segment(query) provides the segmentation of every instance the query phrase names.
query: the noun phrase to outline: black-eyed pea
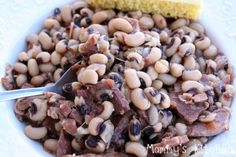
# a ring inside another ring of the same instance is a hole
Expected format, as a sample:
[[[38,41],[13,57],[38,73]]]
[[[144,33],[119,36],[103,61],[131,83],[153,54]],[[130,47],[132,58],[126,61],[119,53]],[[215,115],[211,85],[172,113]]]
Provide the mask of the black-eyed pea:
[[[163,82],[160,80],[154,80],[152,83],[152,87],[153,87],[159,90],[160,89],[163,87]]]
[[[104,142],[96,137],[92,136],[90,137],[88,137],[85,141],[85,145],[87,149],[94,153],[103,153],[105,151],[105,147],[106,147]]]
[[[25,52],[21,52],[18,56],[18,60],[21,62],[27,62],[29,59],[29,57],[27,53]]]
[[[173,30],[177,29],[183,26],[187,25],[188,22],[187,19],[179,18],[181,19],[178,19],[172,23],[171,22],[170,28]]]
[[[72,7],[73,12],[77,12],[77,13],[83,8],[87,8],[88,7],[88,3],[84,1],[74,1],[76,2],[72,3],[71,7]]]
[[[183,65],[181,64],[176,63],[172,63],[171,65],[170,63],[170,73],[175,77],[181,77],[184,70],[185,69]]]
[[[79,36],[81,28],[79,27],[75,27],[73,30],[72,35],[72,39],[77,40],[79,40]]]
[[[88,84],[96,84],[98,81],[98,75],[95,70],[89,69],[87,69],[83,71],[78,74],[77,77],[78,81],[85,85]]]
[[[26,40],[30,47],[32,47],[32,45],[38,45],[38,35],[36,34],[31,34],[27,36]]]
[[[75,82],[77,81],[69,83],[64,84],[62,88],[63,90],[64,91],[68,93],[71,93],[76,92],[76,91],[81,89],[82,85],[80,82]]]
[[[109,51],[110,44],[108,40],[106,39],[107,37],[108,36],[102,35],[97,42],[97,46],[98,50],[99,51],[105,54]]]
[[[157,47],[153,47],[150,51],[148,55],[144,57],[145,64],[149,65],[153,64],[160,59],[162,55],[162,51],[158,48]]]
[[[69,63],[68,59],[66,58],[68,57],[63,56],[61,59],[60,66],[63,68],[65,68]]]
[[[61,17],[63,21],[67,24],[69,24],[72,20],[72,6],[70,5],[64,5],[61,9]]]
[[[94,54],[90,56],[89,59],[89,63],[92,64],[94,63],[105,64],[108,62],[108,57],[107,59],[106,55],[102,54]]]
[[[51,63],[56,66],[60,64],[61,62],[61,58],[62,58],[61,54],[60,54],[55,51],[51,54]]]
[[[32,139],[37,140],[44,138],[47,134],[47,128],[45,127],[33,127],[30,125],[29,125],[25,127],[24,132],[26,136]]]
[[[125,152],[129,154],[132,154],[138,157],[147,157],[148,153],[146,148],[144,147],[145,146],[137,142],[127,142],[125,145]]]
[[[37,87],[42,85],[43,84],[45,80],[43,76],[41,75],[35,75],[37,76],[33,76],[30,81],[31,84]]]
[[[184,35],[181,40],[183,44],[184,43],[192,43],[193,42],[191,37],[187,35]]]
[[[91,64],[86,68],[89,69],[93,70],[97,72],[99,76],[103,76],[105,74],[106,70],[106,65],[104,64],[99,64],[93,63],[95,64]]]
[[[218,51],[215,45],[211,45],[206,49],[205,49],[203,53],[204,55],[205,56],[209,58],[213,58],[217,55]]]
[[[187,127],[186,124],[182,123],[176,123],[175,126],[177,135],[182,136],[182,135],[186,135],[187,131]]]
[[[108,74],[108,78],[112,79],[112,81],[113,79],[115,83],[118,88],[120,89],[123,84],[123,78],[122,77],[119,73],[115,72],[111,72]]]
[[[62,40],[61,40],[57,43],[55,48],[56,52],[60,54],[64,54],[67,50],[68,44],[68,40],[64,39]]]
[[[216,71],[217,65],[217,64],[214,60],[210,59],[208,60],[206,60],[206,64],[205,71],[207,73],[212,73]]]
[[[33,121],[41,121],[45,119],[47,115],[47,102],[46,100],[38,99],[37,98],[35,99],[31,102],[29,110],[28,109],[29,114],[29,118]]]
[[[142,17],[142,12],[140,11],[129,11],[128,14],[129,16],[135,19],[138,19]]]
[[[39,64],[42,63],[48,63],[50,61],[51,57],[51,55],[47,52],[40,52],[36,57],[37,64],[38,62]]]
[[[159,114],[156,106],[155,105],[151,105],[151,106],[147,111],[148,117],[148,121],[150,125],[156,125],[154,124],[158,123],[159,119]]]
[[[124,74],[125,80],[129,88],[134,89],[140,87],[141,83],[137,74],[136,70],[132,69],[126,69],[124,72]]]
[[[63,73],[63,69],[61,68],[57,68],[59,69],[56,69],[53,75],[53,78],[55,82],[59,80]]]
[[[114,127],[113,123],[109,120],[105,121],[103,124],[105,129],[103,130],[99,136],[100,136],[102,140],[106,143],[109,143],[111,139],[114,132]]]
[[[152,17],[156,27],[160,29],[164,29],[167,25],[166,19],[161,15],[159,14],[154,14]]]
[[[35,76],[39,74],[39,67],[35,59],[29,59],[28,61],[27,68],[28,66],[28,71],[31,76]]]
[[[139,141],[141,137],[141,124],[138,119],[137,120],[134,116],[133,118],[129,123],[128,129],[129,135],[130,140],[134,142],[137,141]]]
[[[149,101],[153,104],[159,104],[161,100],[161,96],[156,88],[150,87],[148,87],[144,89],[144,92],[147,97],[148,97]]]
[[[84,17],[90,17],[91,18],[93,16],[94,12],[90,9],[86,7],[84,9],[83,7],[80,11],[80,15]]]
[[[114,34],[114,36],[115,40],[119,43],[124,44],[124,39],[125,33],[120,31],[116,31]]]
[[[169,38],[169,36],[167,32],[163,30],[160,32],[160,42],[164,44],[166,44],[168,42]]]
[[[39,42],[40,42],[43,49],[44,50],[48,51],[52,49],[53,45],[52,39],[46,32],[42,31],[41,31],[38,38]]]
[[[216,115],[216,113],[214,113],[207,111],[203,111],[203,113],[199,116],[198,120],[201,122],[202,122],[206,123],[211,122],[215,119]]]
[[[132,52],[128,54],[127,59],[128,61],[125,62],[125,66],[130,67],[128,68],[133,68],[137,70],[141,70],[144,66],[144,63],[143,58],[139,53],[135,52]]]
[[[99,11],[95,13],[94,14],[92,17],[92,19],[93,23],[98,24],[100,24],[108,20],[109,20],[115,16],[117,14],[112,10],[101,10],[103,11]]]
[[[94,117],[96,118],[91,119],[91,121],[90,121],[88,126],[88,130],[90,134],[96,136],[101,133],[102,126],[104,121],[103,119],[99,117]]]
[[[170,63],[174,63],[181,64],[182,60],[182,57],[177,53],[175,54],[171,57]]]
[[[60,27],[60,23],[55,19],[49,18],[45,20],[44,23],[44,27],[49,30],[53,29],[54,28]]]
[[[80,24],[81,27],[87,27],[92,24],[92,21],[90,17],[85,17],[81,19]]]
[[[133,47],[137,47],[141,45],[145,42],[145,37],[143,32],[141,32],[137,31],[137,32],[129,34],[125,34],[124,39],[125,44],[128,46]],[[140,40],[137,40],[138,39]]]
[[[49,152],[52,153],[56,153],[57,148],[58,140],[54,139],[48,139],[44,141],[43,146],[44,144],[44,149]]]
[[[208,48],[210,46],[211,42],[209,38],[205,36],[201,37],[200,37],[195,40],[195,42],[194,42],[197,49],[204,50]]]
[[[140,26],[145,28],[150,29],[154,26],[154,22],[152,18],[152,17],[146,15],[142,16],[139,20],[139,22]]]
[[[105,55],[106,55],[108,59],[108,63],[106,65],[106,69],[109,70],[111,68],[115,61],[115,59],[114,55],[110,53],[106,53]],[[120,67],[125,67],[121,65]]]
[[[200,83],[196,81],[186,80],[188,81],[184,81],[181,86],[183,92],[186,92],[192,89],[196,89],[200,92],[203,92],[204,90],[204,86]]]
[[[136,107],[141,110],[148,110],[150,108],[151,104],[144,92],[141,88],[137,88],[131,91],[131,100]]]
[[[159,111],[160,117],[160,121],[162,125],[161,124],[162,128],[166,128],[170,125],[173,120],[173,115],[171,111],[169,110],[161,110]]]
[[[184,70],[182,76],[183,80],[188,80],[199,81],[202,77],[202,73],[198,70]]]
[[[165,55],[168,57],[172,56],[173,55],[177,52],[178,48],[179,47],[181,43],[181,39],[178,37],[174,37],[170,38],[167,46],[165,51]]]
[[[181,44],[179,47],[179,49],[178,53],[181,57],[185,57],[191,55],[195,53],[195,48],[194,44],[190,43],[183,43],[185,44]]]
[[[44,73],[53,72],[57,69],[56,68],[52,63],[44,63],[39,65],[39,70]]]
[[[27,73],[28,70],[26,65],[22,63],[18,62],[16,63],[15,63],[13,67],[14,71],[19,72],[17,73],[23,74]]]
[[[42,51],[41,48],[41,46],[37,46],[33,45],[33,47],[27,51],[27,56],[28,54],[29,58],[35,58],[39,52],[40,53]]]
[[[192,40],[193,42],[195,40],[198,35],[199,37],[199,33],[193,29],[189,28],[191,27],[186,26],[182,26],[181,29],[183,29],[185,34],[189,34],[188,35]]]
[[[108,34],[108,27],[103,25],[97,24],[93,24],[91,25],[87,28],[87,32],[90,34],[94,32],[92,31],[96,32],[99,32],[100,35],[104,35],[107,36]]]
[[[137,75],[139,78],[141,83],[141,87],[150,87],[152,83],[152,81],[149,75],[146,73],[142,71],[137,71]]]
[[[78,139],[74,138],[71,143],[72,148],[77,151],[81,151],[81,144],[77,142],[77,140]]]
[[[147,38],[146,37],[145,42],[144,46],[149,47],[160,47],[161,45],[160,41],[160,37],[158,36],[159,37],[155,37],[151,36],[153,37]]]
[[[193,22],[188,26],[191,28],[195,30],[200,34],[204,34],[205,30],[203,26],[199,23],[195,22]]]
[[[163,108],[169,108],[171,103],[169,96],[165,93],[164,92],[160,92],[161,98],[160,107]]]
[[[183,64],[186,70],[194,70],[196,66],[196,62],[195,58],[191,55],[189,56],[184,58],[184,63]]]
[[[16,78],[16,83],[18,87],[20,87],[25,83],[27,82],[27,76],[23,74],[19,74]]]
[[[112,114],[114,110],[114,107],[112,103],[108,101],[104,101],[101,105],[103,106],[103,111],[97,116],[100,117],[105,120],[109,119],[109,118]]]
[[[133,27],[132,26],[126,19],[122,18],[115,18],[111,20],[110,20],[108,24],[108,27],[109,33],[113,34],[114,32],[118,30],[122,31],[126,33],[131,33],[133,31]]]
[[[162,59],[158,61],[154,64],[156,65],[154,66],[157,73],[161,74],[169,72],[169,65],[168,61]]]
[[[147,73],[150,77],[152,81],[158,78],[158,74],[153,66],[148,66]]]
[[[159,74],[158,79],[162,81],[164,85],[165,85],[169,86],[174,84],[175,82],[176,84],[177,78],[169,74]]]

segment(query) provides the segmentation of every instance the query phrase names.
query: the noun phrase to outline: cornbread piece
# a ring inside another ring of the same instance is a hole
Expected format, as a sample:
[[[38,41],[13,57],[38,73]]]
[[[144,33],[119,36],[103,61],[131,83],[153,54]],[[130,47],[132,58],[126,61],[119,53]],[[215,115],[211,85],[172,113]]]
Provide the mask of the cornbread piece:
[[[178,17],[182,17],[190,19],[196,19],[199,17],[202,4],[203,0],[87,0],[88,3],[93,6],[103,8],[109,9],[114,8],[127,11],[132,10],[141,10],[142,12],[149,13],[158,13],[163,15],[167,17],[174,17],[174,18]]]

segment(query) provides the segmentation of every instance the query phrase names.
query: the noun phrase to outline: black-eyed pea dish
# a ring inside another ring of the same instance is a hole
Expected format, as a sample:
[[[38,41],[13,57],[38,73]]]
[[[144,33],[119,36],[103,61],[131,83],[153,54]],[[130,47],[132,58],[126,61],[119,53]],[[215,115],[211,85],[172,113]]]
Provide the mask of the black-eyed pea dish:
[[[41,31],[28,35],[26,39],[27,48],[19,53],[17,62],[6,69],[6,75],[2,79],[2,84],[7,90],[45,86],[54,83],[59,80],[69,67],[75,65],[76,69],[74,81],[63,85],[63,94],[47,93],[43,95],[17,99],[14,109],[17,118],[27,124],[24,130],[26,136],[41,143],[46,151],[58,157],[119,156],[135,156],[139,157],[172,156],[171,152],[167,153],[167,146],[171,148],[182,147],[176,152],[180,157],[191,156],[203,156],[203,152],[195,145],[204,146],[213,137],[227,130],[230,114],[230,107],[235,93],[233,87],[234,71],[226,56],[219,51],[217,47],[207,35],[207,31],[199,22],[183,18],[171,19],[158,14],[149,14],[138,11],[125,11],[97,8],[92,7],[83,1],[77,1],[54,10],[53,15],[45,20]],[[150,144],[156,149],[161,148],[159,154],[153,154]]]

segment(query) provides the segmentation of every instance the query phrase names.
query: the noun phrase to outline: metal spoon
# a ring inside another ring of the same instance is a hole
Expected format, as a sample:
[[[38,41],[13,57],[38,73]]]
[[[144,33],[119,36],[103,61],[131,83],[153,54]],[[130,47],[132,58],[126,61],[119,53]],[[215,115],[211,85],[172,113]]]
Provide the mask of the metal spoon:
[[[0,101],[4,101],[16,99],[26,97],[32,96],[41,95],[46,92],[53,92],[61,95],[62,94],[63,94],[62,86],[66,83],[69,83],[75,80],[76,80],[76,70],[78,70],[78,66],[82,66],[77,63],[76,64],[70,67],[62,76],[56,83],[50,86],[49,86],[34,88],[19,89],[15,90],[3,91],[0,92]]]

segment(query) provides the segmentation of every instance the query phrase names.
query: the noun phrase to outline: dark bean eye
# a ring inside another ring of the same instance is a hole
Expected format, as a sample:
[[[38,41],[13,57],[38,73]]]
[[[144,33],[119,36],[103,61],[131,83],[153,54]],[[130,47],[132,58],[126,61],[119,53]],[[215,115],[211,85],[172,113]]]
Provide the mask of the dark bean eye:
[[[140,88],[142,88],[142,89],[146,88],[146,84],[144,80],[141,78],[139,78],[141,84]]]
[[[29,107],[29,111],[31,114],[35,114],[37,112],[37,108],[35,103],[31,102],[30,109]]]
[[[70,83],[66,84],[63,86],[63,91],[68,92],[66,93],[71,93],[73,90],[72,84]]]
[[[133,123],[132,125],[131,123],[130,129],[130,133],[135,136],[140,134],[141,130],[141,127],[139,123]]]
[[[81,18],[79,17],[75,17],[74,22],[75,25],[80,26],[81,20]]]
[[[85,20],[87,24],[87,25],[91,25],[92,23],[92,22],[91,18],[86,18]]]
[[[90,137],[85,141],[88,146],[91,147],[96,147],[98,142],[99,142],[97,138],[95,137]]]
[[[106,129],[106,125],[103,123],[102,123],[97,126],[97,130],[100,134],[101,133]]]
[[[87,30],[88,34],[91,34],[95,31],[91,28],[88,28]]]
[[[80,115],[84,116],[85,115],[89,112],[89,107],[88,109],[87,105],[83,104],[79,107],[79,111]]]
[[[110,94],[104,93],[100,95],[100,97],[102,100],[103,101],[109,101],[111,99],[109,95]]]
[[[172,47],[175,41],[175,39],[173,37],[168,45],[167,45],[166,49],[170,48],[171,47]]]
[[[158,92],[156,89],[154,89],[150,91],[150,95],[154,97],[157,96]]]
[[[58,8],[55,8],[54,11],[54,16],[56,16],[60,14],[61,12],[62,11]]]

